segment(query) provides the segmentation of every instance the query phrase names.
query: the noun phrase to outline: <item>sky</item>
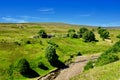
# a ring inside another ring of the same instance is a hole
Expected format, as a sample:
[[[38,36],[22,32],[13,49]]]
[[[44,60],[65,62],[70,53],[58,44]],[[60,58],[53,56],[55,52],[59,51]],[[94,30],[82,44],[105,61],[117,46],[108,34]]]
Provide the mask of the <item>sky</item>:
[[[4,22],[5,23],[18,23],[35,22],[60,22],[72,24],[88,25],[99,26],[120,26],[120,0],[0,0],[0,23]]]

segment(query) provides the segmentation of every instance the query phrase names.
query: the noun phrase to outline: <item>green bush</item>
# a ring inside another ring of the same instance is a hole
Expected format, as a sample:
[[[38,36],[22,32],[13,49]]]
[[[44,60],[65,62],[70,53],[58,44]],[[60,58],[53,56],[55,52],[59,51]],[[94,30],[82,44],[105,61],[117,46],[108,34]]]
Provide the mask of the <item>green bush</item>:
[[[97,40],[95,38],[95,37],[94,33],[92,31],[88,31],[84,33],[82,38],[84,39],[84,42],[89,42]]]
[[[47,38],[47,32],[46,34],[45,30],[40,30],[38,33],[41,38]]]
[[[117,42],[109,49],[104,53],[115,53],[120,52],[120,41]]]
[[[84,68],[84,72],[86,70],[88,70],[94,67],[93,65],[93,61],[89,61]]]
[[[99,30],[98,28],[98,34],[100,34],[100,36],[104,41],[104,39],[108,39],[109,37],[109,32],[105,29],[100,28]]]
[[[47,43],[54,46],[55,47],[59,47],[58,44],[55,43],[50,40],[48,40]]]
[[[20,73],[26,73],[28,69],[29,71],[30,67],[30,66],[27,60],[23,58],[24,59],[20,59],[18,63],[18,68]]]
[[[74,29],[69,29],[68,32],[68,36],[71,38],[77,38],[78,37],[77,34],[76,34]]]
[[[116,38],[120,38],[120,34],[116,36]]]
[[[81,27],[77,33],[80,38],[82,37],[85,32],[89,31],[87,28],[83,27],[82,28]]]
[[[82,55],[81,52],[77,52],[76,56],[81,56]]]
[[[20,59],[17,65],[17,67],[21,75],[25,76],[23,77],[34,78],[39,76],[39,74],[38,73],[31,69],[28,61],[24,58]]]
[[[107,54],[109,53],[105,54],[107,53],[103,53],[97,60],[96,62],[96,66],[100,66],[114,62],[120,59],[119,58],[119,57],[111,53]]]
[[[46,48],[46,53],[45,51],[46,54],[45,55],[50,64],[55,67],[60,68],[64,68],[65,66],[65,64],[58,60],[58,56],[59,57],[56,53],[55,47],[51,45]]]
[[[45,51],[46,54],[45,55],[48,60],[49,61],[53,61],[58,60],[58,55],[56,53],[55,47],[51,45],[49,45],[46,49],[46,53]]]

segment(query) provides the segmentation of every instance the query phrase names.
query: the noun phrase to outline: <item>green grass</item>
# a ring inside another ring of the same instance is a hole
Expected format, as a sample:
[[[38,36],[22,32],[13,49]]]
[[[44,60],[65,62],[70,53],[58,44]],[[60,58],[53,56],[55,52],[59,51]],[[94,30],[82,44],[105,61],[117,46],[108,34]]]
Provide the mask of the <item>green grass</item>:
[[[120,34],[119,30],[110,30],[110,32],[112,35],[111,37],[113,41],[113,43],[105,41],[102,41],[102,40],[97,33],[97,31],[94,32],[96,36],[97,40],[99,40],[99,42],[84,43],[82,39],[61,38],[63,37],[60,37],[64,34],[66,34],[69,29],[74,28],[77,32],[80,26],[64,24],[57,24],[51,23],[45,24],[47,23],[38,24],[32,23],[30,24],[0,24],[0,63],[1,61],[0,68],[0,79],[5,80],[9,77],[8,73],[7,72],[9,68],[9,65],[12,64],[16,65],[17,60],[20,58],[26,58],[30,64],[31,68],[41,75],[42,76],[57,68],[51,66],[45,57],[45,50],[48,45],[50,45],[46,42],[49,40],[53,40],[51,41],[54,42],[60,46],[57,48],[56,49],[57,53],[59,56],[59,60],[61,60],[63,62],[67,61],[70,57],[71,55],[75,55],[78,53],[76,52],[81,52],[83,55],[86,54],[100,53],[103,52],[112,46],[114,42],[118,41],[118,39],[116,37],[117,34]],[[32,41],[36,43],[30,44],[25,44],[23,41],[21,46],[16,45],[14,42],[19,41],[22,39],[25,40],[33,40],[29,38],[33,37],[31,36],[37,35],[37,34],[40,29],[44,29],[48,34],[54,34],[59,36],[49,39],[43,39],[39,38]],[[21,79],[24,80],[29,79],[27,78],[22,76],[17,70],[18,69],[14,69],[13,74],[14,79],[21,80]],[[49,69],[50,70],[43,70],[37,67],[39,62],[43,62]],[[23,28],[19,28],[18,25],[23,26]],[[92,29],[91,27],[87,27],[91,30]]]
[[[71,80],[119,80],[120,78],[120,61],[116,61],[118,62],[111,63],[103,66],[97,67],[96,67],[93,69],[86,71],[81,74],[77,76],[72,78]]]

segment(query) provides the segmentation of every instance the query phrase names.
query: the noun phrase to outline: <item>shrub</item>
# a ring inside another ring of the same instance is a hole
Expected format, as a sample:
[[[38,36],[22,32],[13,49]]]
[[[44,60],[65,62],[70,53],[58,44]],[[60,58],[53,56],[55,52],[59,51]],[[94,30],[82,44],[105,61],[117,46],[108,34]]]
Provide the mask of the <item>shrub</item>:
[[[55,47],[59,47],[58,44],[55,43],[50,40],[48,40],[47,43],[54,46]]]
[[[55,47],[51,45],[46,48],[46,53],[45,51],[46,54],[45,55],[48,60],[49,61],[53,61],[58,60],[58,55],[56,53]]]
[[[77,52],[76,56],[81,56],[82,55],[81,52]]]
[[[44,70],[48,70],[49,68],[45,66],[42,62],[39,62],[38,65],[38,67]]]
[[[120,38],[120,34],[116,36],[116,38]]]
[[[74,29],[69,29],[68,32],[69,37],[72,38],[77,38],[77,36]]]
[[[97,60],[96,62],[96,66],[100,66],[111,63],[111,62],[115,62],[115,61],[119,60],[119,57],[111,53],[107,54],[109,53],[105,54],[107,53],[103,53]]]
[[[23,75],[25,77],[34,78],[39,76],[39,74],[30,68],[29,62],[25,59],[23,58],[24,59],[20,59],[17,66],[21,75]]]
[[[78,32],[78,36],[81,38],[86,31],[87,33],[88,29],[84,27],[82,28],[80,28]]]
[[[87,70],[88,70],[94,67],[93,65],[93,61],[89,61],[86,65],[85,64],[84,71]]]
[[[27,60],[25,59],[20,59],[18,64],[19,72],[22,73],[26,73],[28,69],[29,71],[30,67],[30,66]]]
[[[84,42],[88,42],[95,41],[95,36],[93,32],[92,31],[88,31],[84,33],[82,38],[84,39]]]
[[[98,34],[100,34],[100,36],[104,41],[104,39],[108,39],[109,37],[109,32],[105,29],[100,29],[102,28],[98,29]]]
[[[115,53],[120,52],[120,41],[117,42],[109,49],[104,53]]]
[[[55,47],[51,45],[46,48],[46,53],[45,51],[46,54],[45,55],[47,59],[50,63],[52,66],[60,68],[64,68],[65,66],[65,64],[58,60],[58,55],[56,53]]]
[[[45,30],[40,30],[38,33],[41,38],[47,38],[47,32],[46,34]]]

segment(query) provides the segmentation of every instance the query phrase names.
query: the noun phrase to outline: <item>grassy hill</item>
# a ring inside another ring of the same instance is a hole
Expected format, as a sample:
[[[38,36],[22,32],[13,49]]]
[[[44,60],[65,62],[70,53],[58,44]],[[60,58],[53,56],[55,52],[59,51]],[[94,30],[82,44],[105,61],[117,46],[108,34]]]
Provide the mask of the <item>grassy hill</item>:
[[[16,66],[17,62],[20,58],[26,58],[30,64],[31,68],[37,72],[38,74],[42,76],[50,72],[56,68],[50,65],[50,64],[45,57],[45,50],[48,45],[48,41],[54,42],[56,44],[60,46],[56,49],[58,56],[59,54],[59,61],[60,59],[63,63],[64,62],[68,61],[71,57],[72,56],[76,56],[78,52],[80,52],[84,55],[85,54],[90,54],[99,53],[103,52],[112,46],[115,42],[119,40],[115,37],[119,34],[120,34],[120,29],[108,29],[110,33],[110,36],[112,41],[103,41],[99,36],[97,33],[97,29],[95,27],[85,26],[74,25],[59,23],[33,23],[15,24],[10,24],[12,23],[6,24],[2,24],[1,22],[0,27],[0,63],[1,61],[0,68],[0,79],[5,80],[9,78],[10,79],[12,78],[16,80],[16,79],[19,80],[28,79],[30,78],[23,77],[18,71],[16,67],[13,67],[12,74],[11,76],[8,72],[10,68],[11,69],[10,65],[12,65]],[[99,42],[95,42],[87,43],[83,42],[83,40],[78,38],[78,39],[65,38],[63,37],[67,32],[71,28],[76,30],[77,31],[78,31],[80,27],[86,27],[91,30],[95,29],[94,30],[94,32],[96,36],[96,39],[100,41]],[[36,36],[39,30],[40,30],[43,29],[49,34],[53,34],[56,36],[52,38],[44,39],[40,38],[34,39],[33,36]],[[38,65],[39,62],[43,62],[49,69],[50,70],[44,70],[39,68]],[[25,43],[28,41],[32,41],[31,42],[30,44]],[[17,45],[16,42],[21,44],[22,45]]]
[[[120,61],[115,62],[110,64],[104,65],[106,66],[95,67],[95,68],[88,71],[83,72],[83,73],[71,79],[72,80],[119,80],[120,78]]]

